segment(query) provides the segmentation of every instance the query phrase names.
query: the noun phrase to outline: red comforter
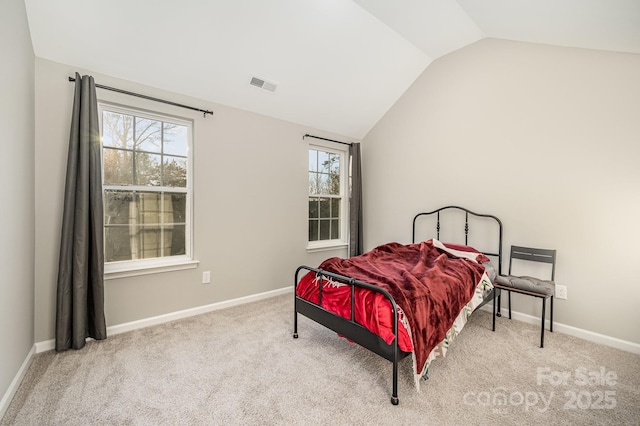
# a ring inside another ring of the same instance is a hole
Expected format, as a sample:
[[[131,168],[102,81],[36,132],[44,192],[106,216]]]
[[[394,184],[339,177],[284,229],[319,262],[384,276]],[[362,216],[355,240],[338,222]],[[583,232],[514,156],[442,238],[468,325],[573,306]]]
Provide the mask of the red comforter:
[[[399,335],[398,343],[401,350],[414,353],[418,373],[422,370],[429,354],[443,339],[462,309],[471,299],[484,272],[484,266],[469,259],[459,258],[438,250],[430,240],[421,243],[406,245],[391,243],[380,246],[360,256],[344,259],[335,257],[325,260],[318,268],[331,272],[355,278],[382,288],[389,292],[401,309],[410,328],[410,337],[399,324]],[[390,303],[380,294],[356,287],[355,296],[355,320],[390,344],[394,338]],[[323,285],[323,307],[345,318],[351,318],[350,287],[325,281]],[[317,304],[319,299],[317,283],[314,273],[310,272],[300,282],[296,288],[297,295]]]

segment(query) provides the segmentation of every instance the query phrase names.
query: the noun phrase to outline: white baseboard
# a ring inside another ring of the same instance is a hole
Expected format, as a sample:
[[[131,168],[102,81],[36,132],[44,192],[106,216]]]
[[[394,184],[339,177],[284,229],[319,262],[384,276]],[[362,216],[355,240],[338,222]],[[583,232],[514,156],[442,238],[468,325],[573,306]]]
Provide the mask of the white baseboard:
[[[122,324],[111,326],[107,328],[108,335],[113,335],[147,327],[222,309],[290,293],[293,291],[293,286],[283,288],[266,292],[179,311]],[[635,343],[597,333],[560,323],[554,321],[554,331],[562,333],[636,354],[640,354],[640,344]],[[536,325],[540,325],[540,318],[512,310],[512,319]],[[55,348],[55,341],[51,339],[46,341],[34,343],[35,353],[41,353]],[[490,303],[480,308],[492,314],[492,307]],[[503,307],[501,312],[509,312]],[[548,319],[545,326],[549,327]]]
[[[21,382],[29,367],[36,352],[35,344],[29,352],[26,357],[16,375],[4,395],[0,401],[0,420],[3,418],[13,397],[18,389]]]
[[[640,354],[640,344],[635,343],[612,337],[560,323],[554,320],[554,332],[558,332],[580,338],[585,340],[630,352],[636,354]],[[512,310],[512,319],[532,324],[539,326],[541,322],[540,317],[533,316]],[[491,303],[489,303],[480,309],[492,313],[492,308]],[[504,318],[508,318],[508,308],[502,307],[501,312]],[[545,322],[545,327],[549,328],[550,323],[548,319]]]
[[[240,305],[289,293],[293,293],[293,286],[283,288],[279,289],[257,294],[197,307],[143,319],[107,327],[107,335],[113,335],[160,324],[185,318],[210,312],[226,308]],[[54,349],[55,347],[55,339],[35,343],[35,352],[39,353]]]

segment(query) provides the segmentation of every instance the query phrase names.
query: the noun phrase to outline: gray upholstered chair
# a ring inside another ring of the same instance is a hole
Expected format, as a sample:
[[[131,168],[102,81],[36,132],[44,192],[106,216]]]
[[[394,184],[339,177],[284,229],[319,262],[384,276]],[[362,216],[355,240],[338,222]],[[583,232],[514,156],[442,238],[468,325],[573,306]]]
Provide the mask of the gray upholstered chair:
[[[541,334],[540,347],[544,346],[545,316],[546,300],[550,298],[550,331],[553,332],[553,301],[555,290],[555,270],[556,250],[535,248],[516,246],[511,246],[509,265],[509,275],[505,276],[498,276],[495,281],[494,287],[500,291],[497,295],[499,305],[502,291],[507,291],[508,297],[509,319],[511,319],[511,292],[532,296],[542,299]],[[551,280],[545,280],[528,276],[518,276],[512,275],[512,267],[514,259],[551,264]],[[494,316],[500,316],[499,307],[497,314],[495,309],[496,299],[494,297]],[[494,332],[495,330],[495,318],[494,320]]]

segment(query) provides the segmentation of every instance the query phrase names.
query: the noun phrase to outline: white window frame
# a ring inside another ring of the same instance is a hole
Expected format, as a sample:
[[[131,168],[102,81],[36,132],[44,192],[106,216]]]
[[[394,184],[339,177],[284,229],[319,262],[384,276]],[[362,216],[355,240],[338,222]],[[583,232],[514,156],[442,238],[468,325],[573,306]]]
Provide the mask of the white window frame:
[[[179,192],[187,194],[185,225],[185,254],[174,256],[111,262],[105,262],[104,270],[105,274],[105,280],[125,277],[196,268],[199,262],[193,258],[193,141],[193,130],[194,124],[193,120],[159,112],[155,112],[129,106],[125,106],[107,102],[99,101],[98,106],[99,121],[101,136],[101,158],[104,152],[102,145],[102,125],[103,111],[107,111],[160,121],[173,123],[186,126],[188,142],[187,151],[187,182],[186,187],[156,187],[141,185],[104,185],[104,167],[102,167],[102,185],[103,197],[106,190],[127,190],[136,191]],[[106,233],[102,235],[106,242]],[[104,158],[100,159],[104,166]],[[107,229],[103,225],[103,232]]]
[[[340,239],[313,241],[308,241],[308,229],[309,225],[308,206],[307,209],[307,251],[311,252],[329,250],[348,247],[349,235],[349,201],[348,190],[349,174],[348,170],[349,166],[349,157],[348,146],[343,147],[334,143],[318,141],[309,144],[307,151],[307,182],[308,180],[308,152],[313,149],[327,152],[339,155],[340,161],[340,195],[341,199],[340,224]],[[308,193],[307,198],[307,206],[309,198],[318,195]]]

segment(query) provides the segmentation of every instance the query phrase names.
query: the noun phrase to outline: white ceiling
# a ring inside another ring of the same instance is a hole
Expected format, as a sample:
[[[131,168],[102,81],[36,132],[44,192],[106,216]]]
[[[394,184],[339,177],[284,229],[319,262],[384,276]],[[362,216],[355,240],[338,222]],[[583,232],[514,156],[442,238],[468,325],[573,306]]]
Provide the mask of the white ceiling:
[[[599,49],[640,54],[640,0],[191,0],[25,0],[34,49],[36,56],[155,87],[309,126],[358,139],[362,138],[434,59],[486,37],[573,47]],[[278,84],[275,93],[249,85],[252,75]]]

